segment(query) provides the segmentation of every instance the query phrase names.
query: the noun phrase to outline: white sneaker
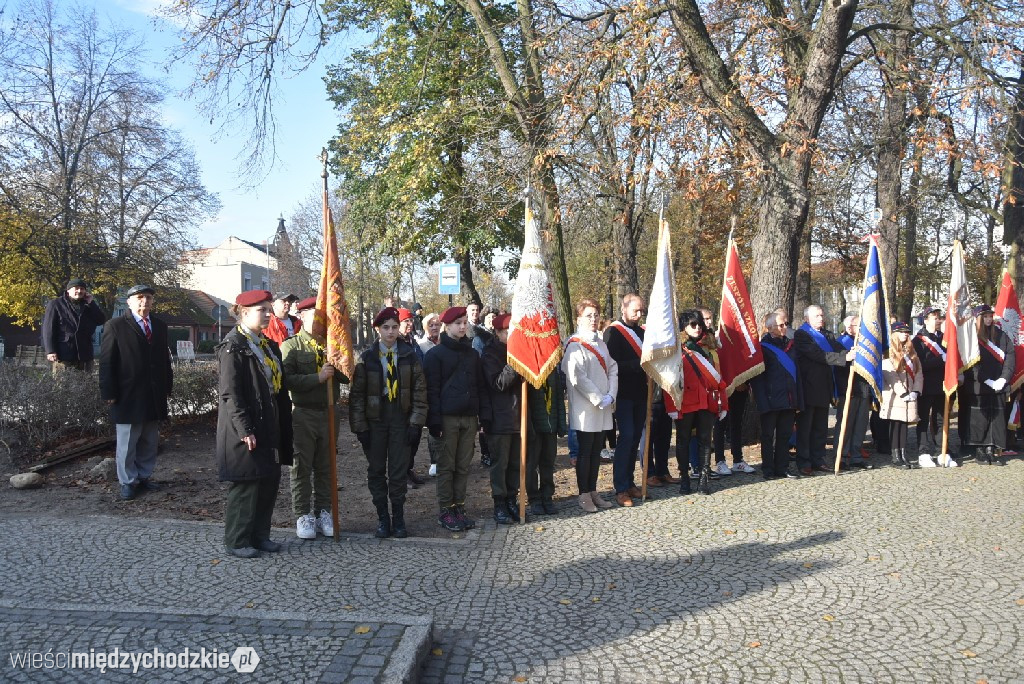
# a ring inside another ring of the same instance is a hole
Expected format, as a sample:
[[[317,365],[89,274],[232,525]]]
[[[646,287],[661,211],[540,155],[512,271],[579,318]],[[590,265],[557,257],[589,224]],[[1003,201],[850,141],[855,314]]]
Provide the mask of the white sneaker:
[[[316,539],[316,526],[314,516],[307,514],[299,517],[296,523],[296,532],[299,539]]]
[[[924,468],[933,468],[937,467],[936,463],[932,459],[931,454],[920,454],[918,460],[919,467]]]
[[[334,533],[333,522],[331,513],[325,509],[322,509],[319,515],[315,520],[315,530],[320,534],[329,537],[333,537]]]
[[[726,463],[725,461],[718,461],[714,467],[714,471],[721,476],[727,476],[732,474],[732,471]]]
[[[614,461],[614,451],[607,448],[603,448],[600,453],[600,460],[605,461]]]
[[[953,459],[951,455],[947,454],[942,454],[938,456],[939,460],[939,465],[943,467],[952,468],[956,468],[960,465]]]
[[[751,466],[744,461],[739,462],[734,464],[731,469],[734,472],[740,472],[748,474],[756,472],[755,468]]]
[[[431,464],[429,468],[428,473],[430,477],[436,477],[437,475],[437,467],[436,462],[435,464]]]

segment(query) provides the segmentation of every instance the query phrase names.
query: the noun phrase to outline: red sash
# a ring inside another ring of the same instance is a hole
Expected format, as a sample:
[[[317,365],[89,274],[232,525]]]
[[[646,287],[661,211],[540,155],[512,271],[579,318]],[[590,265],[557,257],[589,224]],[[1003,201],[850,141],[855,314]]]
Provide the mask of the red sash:
[[[634,331],[620,321],[613,321],[609,327],[615,328],[627,341],[636,353],[638,357],[642,357],[642,341]]]
[[[941,357],[944,362],[946,359],[946,352],[942,347],[929,337],[923,333],[918,335],[918,337],[925,346],[936,355]]]
[[[576,343],[596,356],[607,376],[608,369],[607,368],[607,364],[603,356],[597,348],[579,338],[580,337],[572,336],[568,341],[568,343]]]
[[[716,414],[724,407],[720,395],[722,380],[721,375],[711,362],[702,355],[683,346],[682,350],[691,364],[698,372],[698,376],[708,392],[708,410]]]
[[[1005,360],[1005,354],[1002,349],[995,345],[990,340],[986,340],[982,345],[982,348],[986,349],[1001,365]]]

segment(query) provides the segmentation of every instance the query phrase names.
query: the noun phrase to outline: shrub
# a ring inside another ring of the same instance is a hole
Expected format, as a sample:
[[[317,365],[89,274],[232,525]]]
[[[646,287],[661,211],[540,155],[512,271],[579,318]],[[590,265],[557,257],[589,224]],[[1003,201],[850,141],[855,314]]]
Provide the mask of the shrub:
[[[209,354],[213,353],[217,344],[216,340],[203,340],[198,342],[196,349],[196,353]]]
[[[101,400],[96,376],[88,373],[60,368],[55,376],[49,368],[17,366],[11,363],[0,363],[0,431],[13,452],[13,443],[18,444],[17,455],[28,455],[75,438],[101,435],[110,432],[107,403]]]
[[[170,413],[176,417],[203,415],[216,410],[218,398],[218,366],[216,362],[204,361],[179,362],[174,365],[174,380],[173,391],[169,404]]]

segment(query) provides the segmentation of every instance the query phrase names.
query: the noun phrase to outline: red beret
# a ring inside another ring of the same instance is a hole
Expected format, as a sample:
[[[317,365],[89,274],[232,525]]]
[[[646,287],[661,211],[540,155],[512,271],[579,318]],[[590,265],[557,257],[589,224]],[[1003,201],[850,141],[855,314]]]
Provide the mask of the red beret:
[[[398,321],[400,322],[411,319],[413,318],[413,314],[409,309],[403,308],[398,308]]]
[[[466,316],[466,307],[450,307],[441,314],[440,319],[443,324],[449,324],[461,317]]]
[[[316,296],[312,297],[309,297],[297,303],[297,311],[301,311],[309,309],[315,308],[316,304]]]
[[[373,326],[378,327],[384,323],[385,321],[393,319],[397,322],[399,319],[399,311],[393,307],[384,307],[376,316],[373,321]]]
[[[264,302],[268,302],[272,301],[272,292],[265,290],[249,290],[238,295],[235,300],[236,304],[243,307],[255,306]]]
[[[507,313],[495,315],[492,321],[492,326],[495,331],[509,329],[511,318],[511,314]]]

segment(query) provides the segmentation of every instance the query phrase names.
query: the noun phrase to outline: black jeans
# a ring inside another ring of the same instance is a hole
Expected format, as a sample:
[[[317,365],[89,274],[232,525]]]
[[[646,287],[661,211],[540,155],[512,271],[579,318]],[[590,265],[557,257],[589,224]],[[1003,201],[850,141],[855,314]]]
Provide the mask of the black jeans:
[[[669,476],[668,461],[668,454],[672,436],[673,421],[665,412],[661,404],[652,407],[651,432],[649,442],[649,453],[651,460],[648,470],[648,476]]]
[[[577,431],[577,436],[579,443],[579,451],[576,466],[577,485],[580,494],[590,493],[596,490],[598,476],[600,465],[600,454],[604,441],[604,432],[591,432]]]
[[[704,454],[710,454],[713,427],[716,419],[714,414],[705,410],[699,410],[694,412],[685,413],[675,421],[676,431],[676,456],[681,475],[685,478],[687,470],[685,466],[689,460],[689,451],[690,433],[695,427],[698,444],[698,453],[704,461],[700,464],[703,469],[709,465]]]
[[[736,391],[728,398],[728,415],[722,420],[716,421],[714,428],[714,445],[716,457],[716,461],[725,461],[725,436],[727,427],[729,432],[730,449],[733,465],[744,460],[742,451],[743,443],[742,429],[745,409],[749,395],[749,391]]]
[[[760,424],[762,471],[763,476],[774,475],[785,476],[789,463],[789,455],[788,444],[793,431],[795,419],[795,411],[791,409],[765,412],[760,415]]]
[[[829,410],[829,406],[809,406],[797,415],[797,464],[799,468],[804,469],[825,465]]]
[[[945,405],[945,396],[941,394],[919,395],[917,402],[919,418],[916,428],[919,449],[922,454],[935,455],[941,447],[937,442],[939,423],[942,419]]]

